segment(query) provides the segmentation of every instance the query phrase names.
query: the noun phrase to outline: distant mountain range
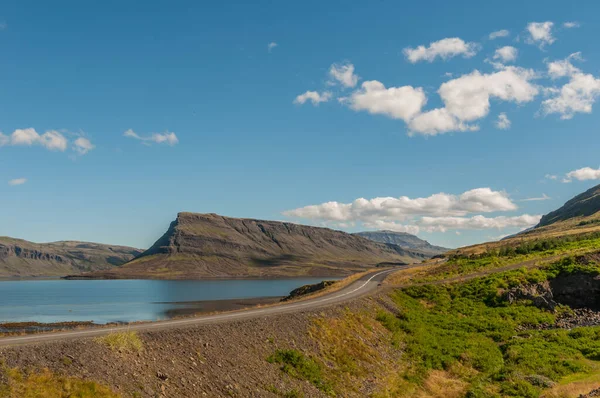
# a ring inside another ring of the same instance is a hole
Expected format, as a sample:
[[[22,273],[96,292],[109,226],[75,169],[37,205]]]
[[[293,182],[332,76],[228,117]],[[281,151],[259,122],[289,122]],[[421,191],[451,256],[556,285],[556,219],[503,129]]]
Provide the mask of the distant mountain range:
[[[371,240],[377,242],[396,245],[404,249],[422,253],[429,257],[446,252],[451,249],[432,245],[429,242],[409,233],[389,231],[390,230],[382,230],[380,231],[369,231],[354,233],[357,235]]]
[[[172,279],[253,277],[318,276],[342,276],[373,267],[381,263],[393,263],[398,264],[418,262],[430,256],[418,251],[411,251],[392,244],[380,243],[340,231],[277,221],[231,218],[213,214],[179,213],[176,220],[172,222],[167,232],[150,248],[134,260],[120,267],[84,276],[96,278],[159,278]]]
[[[48,243],[35,243],[24,240],[5,237],[0,237],[0,277],[12,277],[63,276],[69,274],[109,269],[119,266],[131,260],[136,256],[142,253],[142,250],[129,247],[72,241],[64,241]]]

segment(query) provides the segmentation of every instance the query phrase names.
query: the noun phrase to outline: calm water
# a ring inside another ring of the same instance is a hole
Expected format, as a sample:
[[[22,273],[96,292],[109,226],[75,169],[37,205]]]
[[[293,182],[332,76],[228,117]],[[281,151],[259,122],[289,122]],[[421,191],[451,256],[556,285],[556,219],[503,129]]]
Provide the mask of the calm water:
[[[303,278],[301,279],[269,280],[178,281],[138,280],[46,280],[0,281],[0,322],[20,322],[24,321],[47,322],[76,321],[91,321],[99,323],[165,319],[167,310],[185,307],[185,302],[275,296],[285,296],[293,289],[306,284],[318,283],[325,278]]]

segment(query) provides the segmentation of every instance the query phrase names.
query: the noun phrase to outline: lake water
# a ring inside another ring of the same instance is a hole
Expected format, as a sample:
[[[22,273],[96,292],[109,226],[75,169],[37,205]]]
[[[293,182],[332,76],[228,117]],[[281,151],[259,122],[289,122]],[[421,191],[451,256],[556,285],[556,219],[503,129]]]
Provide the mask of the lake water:
[[[261,280],[173,281],[157,280],[34,280],[0,281],[0,322],[23,322],[28,321],[41,322],[90,321],[100,324],[112,322],[128,322],[144,320],[158,320],[168,318],[167,311],[188,306],[185,302],[263,297],[285,296],[292,290],[303,285],[317,283],[325,279],[338,279],[336,278],[300,278],[296,279]]]

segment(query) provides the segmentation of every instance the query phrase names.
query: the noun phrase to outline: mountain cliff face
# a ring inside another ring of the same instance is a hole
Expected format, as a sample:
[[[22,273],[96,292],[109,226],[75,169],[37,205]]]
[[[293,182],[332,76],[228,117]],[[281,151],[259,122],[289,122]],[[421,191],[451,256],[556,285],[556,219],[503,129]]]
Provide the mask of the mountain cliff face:
[[[432,245],[429,242],[409,233],[397,232],[386,230],[381,231],[371,231],[359,232],[355,234],[377,242],[396,245],[404,249],[422,253],[425,255],[430,257],[435,255],[443,253],[451,249]]]
[[[89,277],[117,278],[154,278],[177,279],[246,277],[277,277],[311,275],[341,276],[372,267],[380,263],[410,263],[420,261],[426,257],[422,254],[403,249],[397,246],[374,242],[361,237],[334,230],[282,222],[232,218],[211,214],[179,213],[176,220],[171,224],[167,232],[150,248],[139,257],[118,269],[90,274]]]
[[[127,247],[84,242],[66,241],[39,244],[23,240],[5,237],[0,237],[0,277],[39,277],[56,276],[108,269],[122,265],[143,252],[138,249]]]
[[[567,202],[560,208],[542,217],[542,218],[536,228],[546,226],[560,221],[564,221],[575,217],[588,216],[600,211],[600,184],[576,196]]]

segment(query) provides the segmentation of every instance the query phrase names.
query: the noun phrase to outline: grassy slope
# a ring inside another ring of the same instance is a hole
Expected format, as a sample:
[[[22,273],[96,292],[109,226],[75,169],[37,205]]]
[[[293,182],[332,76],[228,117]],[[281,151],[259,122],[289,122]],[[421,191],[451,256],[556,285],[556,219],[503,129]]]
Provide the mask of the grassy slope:
[[[503,297],[503,292],[512,287],[539,282],[575,272],[583,272],[600,276],[600,264],[594,262],[584,265],[578,263],[584,255],[597,261],[600,247],[600,229],[595,216],[572,220],[520,237],[501,242],[476,246],[452,252],[449,259],[433,260],[421,267],[399,271],[385,281],[391,291],[373,302],[369,311],[348,311],[343,317],[316,319],[313,337],[319,345],[319,350],[282,351],[274,353],[270,360],[278,362],[283,372],[311,383],[319,388],[327,395],[389,397],[395,396],[416,397],[576,397],[597,387],[600,383],[600,327],[582,327],[571,330],[538,330],[536,325],[553,324],[559,314],[570,309],[563,305],[554,313],[540,309],[526,301],[509,304]],[[369,391],[365,392],[365,380],[373,381]]]

